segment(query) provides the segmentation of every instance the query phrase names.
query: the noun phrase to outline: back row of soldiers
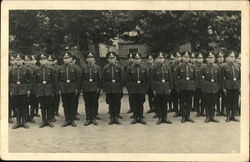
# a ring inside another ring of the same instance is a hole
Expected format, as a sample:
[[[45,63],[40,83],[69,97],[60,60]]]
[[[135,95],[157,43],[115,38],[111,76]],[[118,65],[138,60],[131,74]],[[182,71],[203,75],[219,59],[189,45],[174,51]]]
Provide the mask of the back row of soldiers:
[[[234,117],[238,106],[240,90],[240,54],[235,62],[235,55],[233,52],[226,54],[226,63],[223,63],[224,59],[222,54],[217,55],[217,62],[215,65],[215,57],[211,52],[206,59],[207,63],[203,64],[203,56],[198,53],[197,58],[192,54],[186,52],[182,56],[178,53],[174,56],[170,55],[170,64],[165,64],[165,57],[164,53],[160,52],[153,56],[148,55],[146,66],[141,63],[141,55],[138,53],[128,55],[129,63],[122,67],[119,63],[119,58],[115,52],[109,52],[107,55],[108,64],[102,69],[95,63],[95,58],[93,53],[88,53],[86,57],[87,64],[82,67],[74,63],[76,59],[72,58],[68,52],[63,57],[64,65],[58,66],[53,57],[40,56],[40,66],[35,66],[35,58],[26,56],[24,60],[29,63],[23,64],[23,58],[19,54],[16,58],[12,56],[10,60],[11,65],[9,69],[9,86],[10,108],[16,112],[17,122],[13,129],[20,127],[29,128],[26,122],[29,121],[34,122],[34,117],[37,111],[39,102],[42,114],[42,121],[40,128],[47,126],[52,127],[55,120],[55,116],[58,112],[60,95],[63,103],[65,121],[62,125],[63,128],[69,125],[76,126],[77,110],[80,93],[82,90],[85,103],[85,108],[86,120],[84,124],[86,126],[92,123],[97,126],[98,102],[101,89],[106,93],[106,102],[109,106],[110,119],[109,124],[121,124],[119,120],[120,116],[121,102],[123,95],[123,88],[127,87],[129,98],[129,112],[133,112],[131,124],[139,123],[146,124],[143,114],[143,105],[146,100],[144,95],[148,94],[148,99],[150,108],[149,112],[155,112],[155,115],[158,119],[156,124],[166,123],[171,124],[172,122],[167,119],[167,107],[171,110],[175,111],[175,117],[182,116],[181,122],[195,122],[190,118],[190,114],[192,107],[192,101],[194,101],[194,107],[197,111],[197,117],[204,114],[204,107],[206,111],[206,124],[210,121],[219,122],[215,118],[215,104],[217,108],[217,115],[223,115],[224,111],[224,107],[226,107],[226,121],[239,121]],[[29,104],[32,110],[29,113]],[[11,109],[9,109],[9,116],[11,113]]]

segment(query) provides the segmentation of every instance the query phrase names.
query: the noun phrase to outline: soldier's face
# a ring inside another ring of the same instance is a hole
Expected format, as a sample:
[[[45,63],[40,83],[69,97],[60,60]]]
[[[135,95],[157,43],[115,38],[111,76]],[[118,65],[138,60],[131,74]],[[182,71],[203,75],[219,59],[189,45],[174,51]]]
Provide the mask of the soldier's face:
[[[148,62],[148,63],[152,64],[153,63],[153,59],[152,58],[147,60]]]
[[[65,64],[66,64],[70,63],[71,59],[69,58],[65,58],[63,59]]]
[[[235,56],[228,56],[227,58],[227,62],[231,62],[230,63],[235,61]]]
[[[129,58],[129,62],[132,63],[133,63],[133,58]]]
[[[194,63],[196,60],[197,59],[194,58],[190,59],[190,62]]]
[[[215,60],[212,56],[211,58],[207,58],[207,62],[210,63],[214,63]]]
[[[183,62],[187,63],[188,61],[189,63],[190,58],[188,57],[184,57],[182,58]]]
[[[162,57],[158,58],[158,63],[162,64],[163,62],[164,64],[164,59],[165,58]]]
[[[115,58],[111,57],[113,58],[108,58],[108,62],[114,64],[115,62]]]
[[[41,65],[45,65],[45,60],[43,59],[41,59],[40,62]]]
[[[95,59],[93,58],[87,58],[87,62],[90,63],[94,63]]]
[[[19,66],[23,64],[23,60],[17,60],[16,64]]]
[[[217,57],[217,62],[222,63],[224,60],[224,58],[222,57],[218,58]]]
[[[141,60],[141,58],[137,58],[135,59],[134,60],[135,65],[136,64],[140,64]]]
[[[197,60],[195,60],[199,63],[202,63],[203,61],[203,59],[201,58],[197,58]]]
[[[175,60],[176,62],[180,62],[181,61],[181,57],[176,57]]]

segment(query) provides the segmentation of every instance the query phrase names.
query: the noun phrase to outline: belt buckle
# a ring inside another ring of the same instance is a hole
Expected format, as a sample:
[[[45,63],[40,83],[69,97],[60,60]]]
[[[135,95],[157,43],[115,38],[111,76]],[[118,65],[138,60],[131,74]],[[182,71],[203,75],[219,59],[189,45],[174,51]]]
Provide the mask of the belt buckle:
[[[237,79],[238,78],[233,78],[233,81],[236,81]]]
[[[211,82],[214,82],[214,79],[211,79]]]
[[[190,80],[189,76],[188,78],[187,76],[186,80]]]
[[[162,82],[165,83],[165,80],[163,78]]]
[[[43,84],[46,84],[46,81],[43,81]]]
[[[20,81],[17,81],[16,84],[20,84]]]
[[[70,80],[65,81],[68,83],[70,83]]]
[[[94,79],[89,79],[89,82],[92,82],[93,80]]]
[[[140,84],[142,82],[138,80],[137,83]]]
[[[115,83],[116,81],[117,80],[112,80],[112,83]]]

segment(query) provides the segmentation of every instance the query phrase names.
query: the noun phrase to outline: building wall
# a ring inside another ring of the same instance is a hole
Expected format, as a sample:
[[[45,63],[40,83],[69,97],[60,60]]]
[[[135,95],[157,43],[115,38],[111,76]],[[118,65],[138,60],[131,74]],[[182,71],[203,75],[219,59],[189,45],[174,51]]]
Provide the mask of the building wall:
[[[138,49],[138,52],[141,53],[142,57],[146,57],[148,50],[147,52],[147,48],[146,45],[142,44],[119,44],[119,48],[118,53],[119,57],[123,58],[127,58],[128,52],[129,54],[129,49]]]

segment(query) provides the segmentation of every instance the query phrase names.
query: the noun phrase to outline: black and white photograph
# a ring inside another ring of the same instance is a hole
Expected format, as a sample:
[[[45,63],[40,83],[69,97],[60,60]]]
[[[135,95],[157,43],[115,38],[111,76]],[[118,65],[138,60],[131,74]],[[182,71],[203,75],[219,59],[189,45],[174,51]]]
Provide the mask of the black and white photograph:
[[[4,160],[12,159],[55,160],[147,160],[196,161],[199,155],[201,160],[219,161],[215,158],[226,161],[248,161],[249,129],[249,63],[249,5],[248,1],[232,2],[223,2],[226,6],[217,1],[205,4],[193,2],[193,6],[187,2],[180,3],[161,2],[155,1],[155,5],[147,1],[129,1],[126,7],[126,1],[113,1],[108,4],[104,2],[69,2],[62,4],[51,1],[31,3],[23,1],[12,5],[5,4],[2,13],[2,23],[1,38],[1,101],[1,142],[2,148],[1,155]],[[83,4],[91,4],[88,8]],[[70,153],[77,154],[74,158]],[[25,159],[18,155],[24,154]],[[8,138],[3,141],[3,136]],[[143,8],[143,4],[148,7]]]

